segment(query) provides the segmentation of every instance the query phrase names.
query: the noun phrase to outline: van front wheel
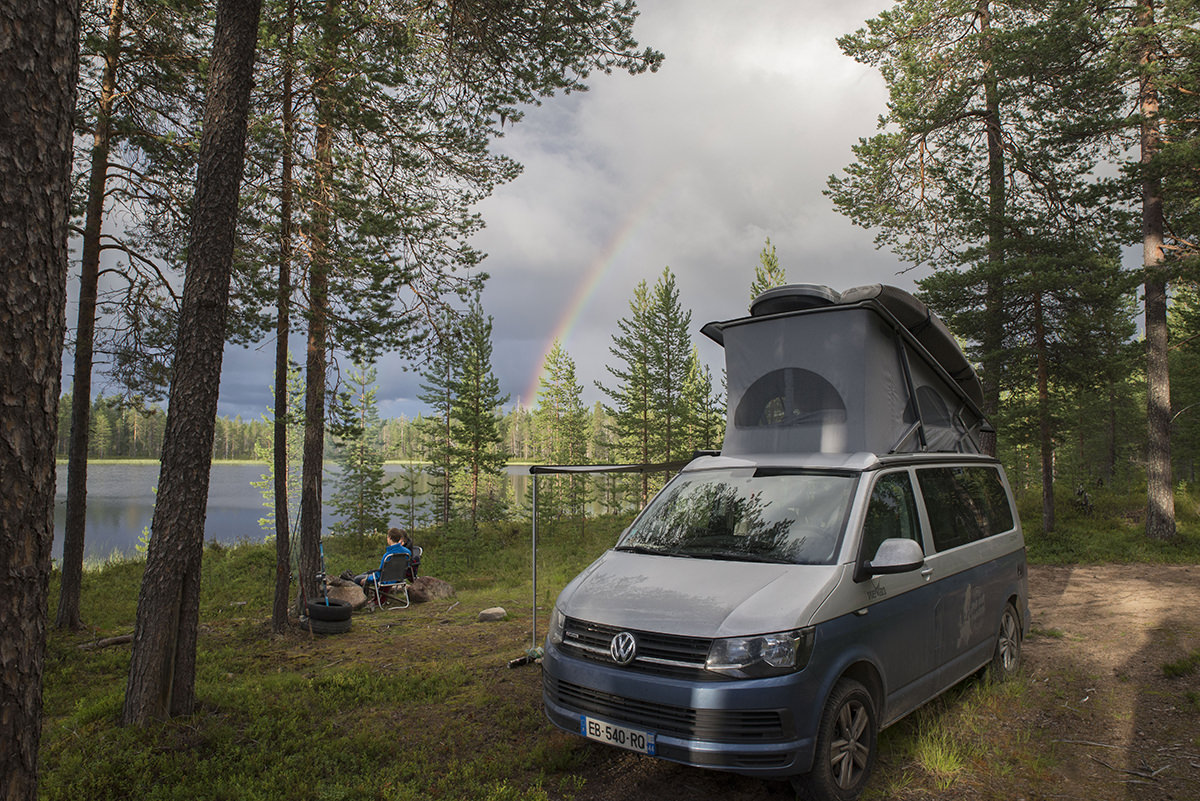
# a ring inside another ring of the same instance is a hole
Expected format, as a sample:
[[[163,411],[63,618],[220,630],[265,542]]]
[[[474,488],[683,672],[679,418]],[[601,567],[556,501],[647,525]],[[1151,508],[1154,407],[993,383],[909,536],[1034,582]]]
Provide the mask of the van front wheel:
[[[835,687],[825,705],[817,738],[814,762],[811,772],[797,781],[797,789],[813,801],[851,801],[861,794],[867,782],[876,757],[878,728],[877,714],[873,697],[862,684],[851,679],[842,679]]]

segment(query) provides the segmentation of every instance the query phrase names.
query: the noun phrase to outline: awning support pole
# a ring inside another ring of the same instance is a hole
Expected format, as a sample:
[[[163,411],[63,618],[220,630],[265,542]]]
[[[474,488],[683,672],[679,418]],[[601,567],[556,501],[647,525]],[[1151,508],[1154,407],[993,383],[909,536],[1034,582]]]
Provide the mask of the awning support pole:
[[[536,620],[537,612],[537,521],[538,473],[533,473],[532,502],[532,583],[533,587],[532,594],[532,636],[531,649],[537,649],[537,624]]]

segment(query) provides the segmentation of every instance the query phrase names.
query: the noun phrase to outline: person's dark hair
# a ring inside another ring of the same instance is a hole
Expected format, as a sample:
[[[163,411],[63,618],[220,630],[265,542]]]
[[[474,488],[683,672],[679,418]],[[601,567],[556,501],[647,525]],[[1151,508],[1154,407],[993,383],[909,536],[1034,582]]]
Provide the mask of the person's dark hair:
[[[408,537],[405,531],[395,527],[391,527],[387,533],[387,540],[391,543],[403,543]]]

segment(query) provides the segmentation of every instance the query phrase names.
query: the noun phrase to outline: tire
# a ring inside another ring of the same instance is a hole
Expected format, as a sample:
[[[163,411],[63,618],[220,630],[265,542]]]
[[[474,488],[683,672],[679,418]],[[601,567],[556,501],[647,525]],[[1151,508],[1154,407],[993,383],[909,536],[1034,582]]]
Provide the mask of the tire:
[[[1023,633],[1019,616],[1012,603],[1007,602],[1001,621],[993,656],[989,668],[989,673],[992,678],[1002,681],[1010,678],[1018,672],[1021,663],[1022,637]]]
[[[349,620],[353,612],[353,607],[349,602],[339,599],[310,598],[306,605],[307,616],[312,619],[334,622]]]
[[[826,702],[817,735],[814,762],[810,773],[797,779],[796,788],[804,797],[818,801],[851,801],[858,798],[868,782],[877,754],[878,720],[875,701],[868,690],[859,682],[845,678],[840,680]]]
[[[315,634],[337,634],[346,633],[350,631],[352,623],[350,619],[339,621],[330,621],[322,620],[311,617],[301,623],[302,628],[310,631]]]

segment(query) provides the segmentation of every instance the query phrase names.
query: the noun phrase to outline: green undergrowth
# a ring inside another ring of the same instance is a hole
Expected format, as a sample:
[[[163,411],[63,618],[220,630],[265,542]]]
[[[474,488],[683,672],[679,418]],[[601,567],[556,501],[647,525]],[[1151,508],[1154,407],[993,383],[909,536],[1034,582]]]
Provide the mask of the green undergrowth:
[[[1175,495],[1177,533],[1174,539],[1163,541],[1151,540],[1145,534],[1145,515],[1146,497],[1144,488],[1123,492],[1101,489],[1088,493],[1090,506],[1080,506],[1072,494],[1063,492],[1056,495],[1054,531],[1047,533],[1043,530],[1041,498],[1037,493],[1018,494],[1018,508],[1025,535],[1029,560],[1033,563],[1058,565],[1116,563],[1200,564],[1200,494],[1195,487],[1179,486]]]
[[[129,644],[86,648],[98,639],[132,633],[144,561],[113,559],[85,570],[81,587],[84,632],[50,632],[45,666],[39,797],[43,799],[318,799],[568,801],[583,792],[588,767],[596,768],[595,747],[553,729],[542,715],[538,667],[508,668],[508,661],[523,654],[544,633],[551,603],[564,584],[614,542],[628,518],[541,523],[538,533],[537,592],[533,595],[531,532],[527,523],[501,523],[416,534],[425,551],[421,572],[453,584],[456,596],[392,612],[356,613],[350,633],[321,638],[295,628],[280,636],[269,632],[276,556],[273,542],[204,548],[194,714],[144,727],[119,726],[129,666]],[[1054,778],[1053,752],[1020,722],[1037,696],[1022,676],[1007,683],[971,680],[881,734],[880,766],[866,798],[953,796],[986,781],[1032,789]],[[1042,535],[1030,510],[1023,508],[1031,562],[1200,562],[1194,501],[1182,492],[1179,540],[1171,545],[1144,544],[1132,499],[1091,513],[1063,512],[1054,535]],[[330,575],[375,567],[383,547],[382,538],[325,537],[325,568]],[[478,623],[478,611],[497,604],[509,610],[506,621]],[[58,574],[52,576],[50,620],[54,620]],[[1194,653],[1172,669],[1195,670]],[[1200,709],[1193,692],[1185,701]]]
[[[304,799],[482,799],[486,801],[539,801],[570,798],[581,786],[575,773],[580,745],[550,729],[541,712],[540,672],[534,667],[509,669],[508,662],[530,647],[533,624],[530,532],[528,526],[505,524],[441,534],[419,532],[416,541],[426,549],[421,571],[454,585],[455,597],[389,612],[355,613],[349,633],[322,637],[295,628],[280,636],[269,633],[275,559],[274,544],[207,545],[204,551],[196,680],[197,709],[189,716],[142,727],[119,726],[129,666],[129,644],[93,648],[95,641],[133,631],[144,560],[110,560],[85,571],[80,591],[86,632],[50,632],[45,666],[39,798],[46,799]],[[567,580],[613,543],[627,519],[539,527],[539,598],[552,600]],[[377,566],[383,540],[327,536],[323,543],[328,574]],[[508,608],[507,621],[478,623],[478,610],[496,605]],[[544,635],[548,605],[539,600],[537,628]],[[58,573],[51,585],[51,620],[58,597]]]
[[[955,797],[974,788],[980,781],[1015,786],[1053,781],[1054,762],[1048,757],[1043,744],[1018,722],[1034,706],[1027,677],[1023,674],[999,683],[982,673],[953,689],[880,734],[879,764],[864,799],[890,799],[907,796],[911,788],[925,788],[940,797]]]

